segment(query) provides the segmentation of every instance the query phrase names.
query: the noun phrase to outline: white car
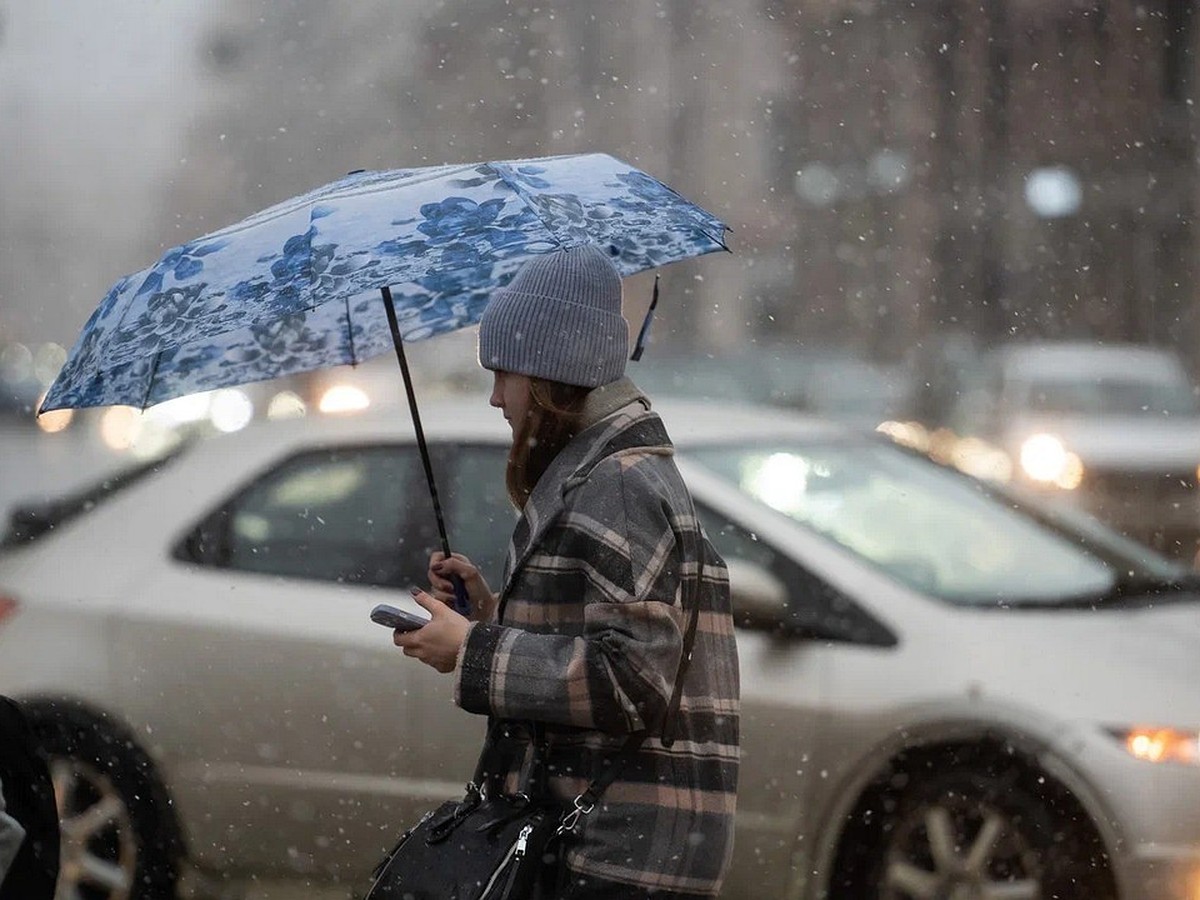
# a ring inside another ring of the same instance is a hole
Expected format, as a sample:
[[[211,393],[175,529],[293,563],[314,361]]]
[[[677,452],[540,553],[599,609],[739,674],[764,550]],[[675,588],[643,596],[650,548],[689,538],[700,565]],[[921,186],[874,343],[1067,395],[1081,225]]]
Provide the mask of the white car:
[[[731,567],[739,624],[743,751],[735,855],[726,898],[1074,898],[1096,900],[1195,900],[1200,887],[1200,597],[1184,571],[1099,527],[1080,530],[889,442],[776,411],[662,405],[706,528]],[[406,411],[278,423],[199,443],[126,479],[20,516],[0,563],[0,692],[25,702],[50,752],[64,818],[62,898],[165,900],[184,866],[218,880],[285,876],[358,888],[397,834],[427,808],[461,791],[481,741],[481,721],[453,707],[450,680],[402,656],[367,613],[380,600],[413,609],[405,588],[422,577],[437,537]],[[454,546],[477,560],[495,583],[513,516],[500,479],[510,433],[499,415],[478,400],[430,402],[423,411]]]
[[[1143,345],[1072,342],[1030,342],[1000,346],[985,357],[974,382],[965,389],[952,415],[952,427],[962,437],[982,439],[1002,451],[999,455],[961,453],[958,458],[980,475],[1013,480],[1054,500],[1086,510],[1123,533],[1187,561],[1200,562],[1200,397],[1178,357],[1167,349]]]

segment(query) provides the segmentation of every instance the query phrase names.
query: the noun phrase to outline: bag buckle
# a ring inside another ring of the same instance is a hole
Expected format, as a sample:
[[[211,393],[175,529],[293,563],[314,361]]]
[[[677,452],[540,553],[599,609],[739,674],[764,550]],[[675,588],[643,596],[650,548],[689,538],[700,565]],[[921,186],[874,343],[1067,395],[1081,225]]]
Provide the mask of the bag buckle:
[[[591,813],[595,807],[595,801],[588,798],[582,793],[573,800],[573,808],[564,815],[556,831],[557,836],[575,832],[582,817]]]

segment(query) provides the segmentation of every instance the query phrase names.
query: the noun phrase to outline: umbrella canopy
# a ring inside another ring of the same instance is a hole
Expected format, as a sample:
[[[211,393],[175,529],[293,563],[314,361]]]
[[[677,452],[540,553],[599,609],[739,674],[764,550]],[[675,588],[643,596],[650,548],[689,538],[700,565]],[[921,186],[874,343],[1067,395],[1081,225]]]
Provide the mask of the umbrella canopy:
[[[394,346],[381,289],[389,287],[400,332],[406,340],[421,339],[477,323],[492,291],[506,283],[530,255],[591,242],[607,250],[622,276],[724,248],[724,224],[647,174],[606,154],[585,155],[357,173],[169,251],[152,267],[119,280],[90,317],[40,410],[119,404],[146,407],[181,395],[365,360]]]

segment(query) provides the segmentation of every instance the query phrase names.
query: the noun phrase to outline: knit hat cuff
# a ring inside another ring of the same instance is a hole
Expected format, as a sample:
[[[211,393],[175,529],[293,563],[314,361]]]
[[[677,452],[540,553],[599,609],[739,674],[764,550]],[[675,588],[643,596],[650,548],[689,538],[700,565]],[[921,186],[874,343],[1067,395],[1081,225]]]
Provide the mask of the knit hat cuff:
[[[623,316],[589,306],[555,299],[538,294],[503,290],[481,322],[479,334],[479,363],[487,369],[507,371],[548,380],[592,388],[617,380],[624,372],[624,361],[628,354],[628,326]]]

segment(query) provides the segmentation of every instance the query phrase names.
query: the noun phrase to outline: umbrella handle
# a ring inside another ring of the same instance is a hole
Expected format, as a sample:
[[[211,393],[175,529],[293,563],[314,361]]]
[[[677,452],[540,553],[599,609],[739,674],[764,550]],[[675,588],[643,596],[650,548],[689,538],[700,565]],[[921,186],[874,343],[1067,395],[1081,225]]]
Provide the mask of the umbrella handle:
[[[460,576],[452,573],[449,577],[453,585],[454,591],[454,598],[453,607],[455,611],[466,617],[470,617],[472,613],[471,605],[465,584]]]

